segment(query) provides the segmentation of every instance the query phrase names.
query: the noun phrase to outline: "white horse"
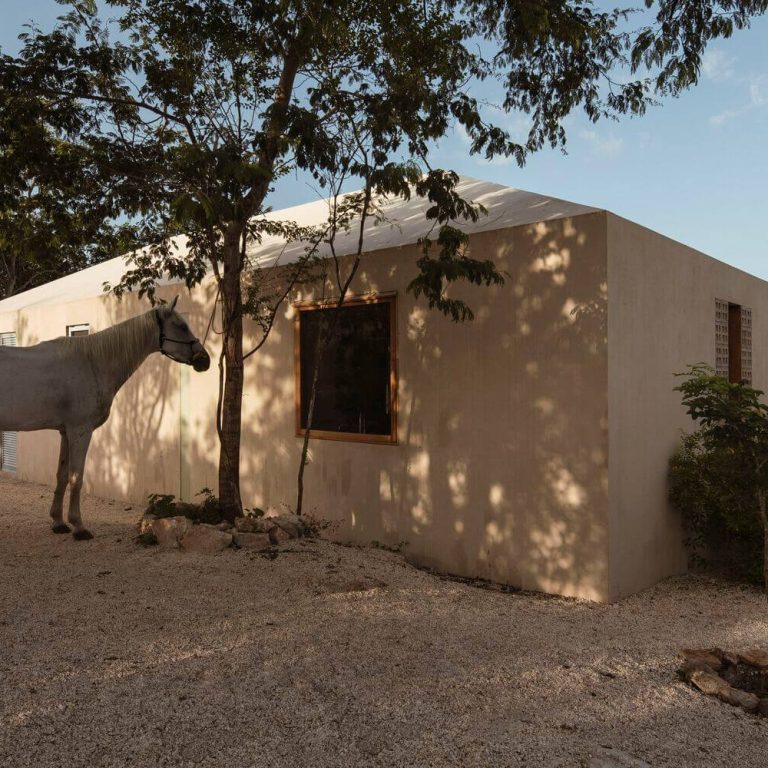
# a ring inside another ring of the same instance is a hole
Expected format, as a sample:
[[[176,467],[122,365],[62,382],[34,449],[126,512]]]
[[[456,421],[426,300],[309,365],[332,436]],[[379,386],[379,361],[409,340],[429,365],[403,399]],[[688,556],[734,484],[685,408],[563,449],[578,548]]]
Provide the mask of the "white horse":
[[[74,529],[73,536],[79,540],[92,539],[92,534],[83,525],[80,512],[80,499],[85,461],[93,431],[107,421],[113,400],[118,391],[151,353],[159,352],[177,362],[192,365],[196,371],[206,371],[210,365],[210,358],[183,318],[174,311],[178,296],[169,307],[160,307],[95,334],[74,338],[60,338],[28,347],[0,347],[0,431],[26,431],[53,429],[60,431],[61,441],[56,487],[50,512],[53,533],[68,533],[70,528],[63,520],[63,503],[66,486],[70,486],[69,522]]]

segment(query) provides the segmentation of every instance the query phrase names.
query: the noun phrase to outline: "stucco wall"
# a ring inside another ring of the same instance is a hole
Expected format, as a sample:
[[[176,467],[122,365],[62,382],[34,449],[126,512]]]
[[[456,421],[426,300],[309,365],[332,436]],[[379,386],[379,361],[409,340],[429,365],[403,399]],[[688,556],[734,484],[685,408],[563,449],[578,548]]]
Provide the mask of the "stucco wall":
[[[681,405],[674,373],[684,371],[689,363],[706,362],[714,366],[715,344],[715,298],[739,304],[753,309],[753,383],[760,389],[768,388],[768,310],[768,283],[631,222],[608,213],[608,317],[610,445],[609,477],[610,495],[610,598],[620,598],[650,585],[664,577],[684,571],[686,566],[680,521],[667,502],[667,461],[679,442],[681,431],[694,428]]]
[[[472,254],[493,259],[510,275],[504,288],[461,290],[476,312],[475,322],[459,326],[431,312],[405,292],[419,251],[413,246],[365,255],[353,293],[396,292],[399,383],[399,443],[393,446],[313,440],[306,476],[307,509],[320,518],[337,521],[332,533],[340,539],[402,545],[413,560],[453,573],[484,577],[528,588],[605,600],[608,594],[605,214],[594,214],[472,236]],[[117,397],[110,420],[96,434],[85,471],[88,491],[138,502],[150,492],[168,492],[188,497],[206,486],[216,488],[217,446],[214,423],[217,370],[198,375],[154,355]],[[294,435],[293,309],[285,307],[266,346],[248,364],[243,413],[242,487],[245,506],[293,506],[301,441]],[[95,331],[148,308],[131,297],[121,303],[102,297],[70,304],[26,309],[17,315],[20,345],[63,335],[67,324],[89,322]],[[57,453],[57,434],[29,433],[19,437],[19,477],[52,483]],[[212,299],[210,284],[183,295],[179,306],[202,337]],[[206,344],[213,355],[219,354],[215,332]],[[293,298],[312,298],[307,291]]]
[[[455,573],[479,576],[531,588],[601,599],[607,597],[607,365],[605,336],[606,282],[604,213],[472,236],[472,254],[493,259],[510,274],[504,288],[463,290],[477,317],[473,323],[459,326],[432,312],[405,292],[418,251],[413,247],[367,255],[352,290],[356,293],[398,291],[399,445],[392,446],[313,440],[306,478],[309,509],[320,517],[339,520],[336,537],[364,542],[374,540],[391,545],[406,542],[405,552],[416,561]],[[293,315],[287,311],[276,324],[273,336],[250,368],[244,412],[244,490],[246,503],[294,505],[300,441],[294,436]]]

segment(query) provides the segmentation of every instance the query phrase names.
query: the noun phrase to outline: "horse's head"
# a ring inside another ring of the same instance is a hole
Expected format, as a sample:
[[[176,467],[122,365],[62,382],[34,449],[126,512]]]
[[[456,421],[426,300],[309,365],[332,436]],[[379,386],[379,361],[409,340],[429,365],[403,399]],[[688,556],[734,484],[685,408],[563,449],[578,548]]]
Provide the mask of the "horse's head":
[[[200,341],[194,336],[185,320],[174,310],[178,299],[178,295],[168,307],[158,307],[154,311],[159,330],[159,351],[164,355],[177,362],[190,365],[197,371],[206,371],[210,365],[210,358]]]

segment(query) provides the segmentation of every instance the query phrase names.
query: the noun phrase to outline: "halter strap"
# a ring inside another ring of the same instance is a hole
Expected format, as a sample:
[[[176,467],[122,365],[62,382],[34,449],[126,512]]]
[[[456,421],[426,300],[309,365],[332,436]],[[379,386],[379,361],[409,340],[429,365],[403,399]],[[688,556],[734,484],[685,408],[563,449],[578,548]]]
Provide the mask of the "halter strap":
[[[159,350],[161,354],[167,357],[175,362],[192,366],[191,360],[184,360],[177,357],[163,348],[164,342],[168,341],[179,344],[185,344],[190,347],[190,351],[196,340],[191,341],[175,339],[167,336],[164,332],[162,320],[158,309],[156,308],[154,312],[155,319],[158,326],[159,334]]]

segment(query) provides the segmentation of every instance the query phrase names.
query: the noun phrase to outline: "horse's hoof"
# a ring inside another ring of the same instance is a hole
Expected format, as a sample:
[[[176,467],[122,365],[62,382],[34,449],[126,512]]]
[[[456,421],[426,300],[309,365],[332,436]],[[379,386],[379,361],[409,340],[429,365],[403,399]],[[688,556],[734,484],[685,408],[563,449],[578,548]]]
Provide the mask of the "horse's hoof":
[[[70,528],[66,523],[60,522],[52,525],[52,532],[56,534],[65,534],[70,532]]]
[[[74,532],[72,537],[76,540],[88,540],[93,539],[93,534],[86,529],[82,529]]]

